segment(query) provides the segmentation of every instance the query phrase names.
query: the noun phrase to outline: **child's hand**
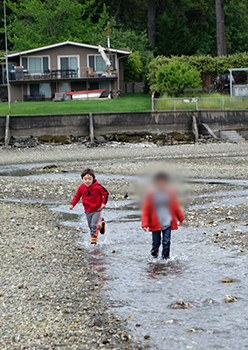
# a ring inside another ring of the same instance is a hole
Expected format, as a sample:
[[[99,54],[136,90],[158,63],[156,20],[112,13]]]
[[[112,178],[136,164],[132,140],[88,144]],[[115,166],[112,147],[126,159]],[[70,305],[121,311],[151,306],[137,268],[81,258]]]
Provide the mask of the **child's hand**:
[[[70,205],[69,209],[70,208],[71,211],[73,209],[73,205]]]
[[[183,225],[183,221],[180,221],[179,224],[179,226],[182,226]]]
[[[102,202],[101,209],[103,209],[107,206],[103,203]]]
[[[142,227],[145,232],[148,232],[149,230],[149,228],[147,227]]]

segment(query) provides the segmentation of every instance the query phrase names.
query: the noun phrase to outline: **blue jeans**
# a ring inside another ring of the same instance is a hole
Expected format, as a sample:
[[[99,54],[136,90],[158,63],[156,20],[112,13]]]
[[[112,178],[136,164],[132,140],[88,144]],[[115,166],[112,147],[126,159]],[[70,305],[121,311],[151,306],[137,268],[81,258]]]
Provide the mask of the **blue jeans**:
[[[171,227],[169,227],[162,231],[157,231],[153,232],[152,233],[152,246],[151,255],[155,257],[158,257],[159,248],[161,244],[161,232],[162,232],[162,243],[163,247],[162,252],[162,259],[168,259],[170,256],[170,249],[171,231]]]

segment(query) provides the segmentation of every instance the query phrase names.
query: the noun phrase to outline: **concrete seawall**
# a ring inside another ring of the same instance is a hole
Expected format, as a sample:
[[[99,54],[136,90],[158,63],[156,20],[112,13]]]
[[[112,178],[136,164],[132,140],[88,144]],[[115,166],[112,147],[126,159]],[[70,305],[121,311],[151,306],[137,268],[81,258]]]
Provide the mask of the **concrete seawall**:
[[[127,112],[105,113],[93,113],[94,132],[96,137],[115,134],[144,134],[149,133],[154,134],[167,133],[175,131],[182,133],[192,132],[192,116],[196,111],[191,110],[187,111]],[[55,136],[60,135],[89,136],[89,114],[62,114],[58,115],[23,115],[10,117],[10,135],[16,137],[27,137],[34,136],[51,135]],[[217,132],[220,130],[248,128],[248,110],[227,110],[223,111],[219,110],[198,111],[196,115],[199,123],[207,123],[213,131]],[[4,139],[5,131],[6,116],[0,116],[0,139]]]

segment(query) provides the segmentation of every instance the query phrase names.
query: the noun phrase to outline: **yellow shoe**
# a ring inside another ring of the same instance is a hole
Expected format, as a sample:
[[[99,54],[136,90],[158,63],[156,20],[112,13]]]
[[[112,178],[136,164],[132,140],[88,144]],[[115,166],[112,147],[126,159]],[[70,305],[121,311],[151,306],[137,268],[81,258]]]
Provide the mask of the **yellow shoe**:
[[[92,244],[96,245],[97,243],[97,237],[91,237],[91,244]]]

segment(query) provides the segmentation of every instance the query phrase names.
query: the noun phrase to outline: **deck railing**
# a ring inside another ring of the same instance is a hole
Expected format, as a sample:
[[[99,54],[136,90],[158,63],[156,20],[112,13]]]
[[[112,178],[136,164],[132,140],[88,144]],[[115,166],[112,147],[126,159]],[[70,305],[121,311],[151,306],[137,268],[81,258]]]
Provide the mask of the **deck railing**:
[[[42,80],[65,79],[73,79],[80,78],[78,69],[68,69],[64,70],[62,69],[48,70],[42,73],[31,73],[26,70],[20,70],[13,70],[9,73],[10,81],[19,81]],[[117,77],[117,73],[116,71],[109,73],[105,72],[101,73],[93,72],[95,73],[89,74],[86,70],[82,76],[82,78],[87,78],[91,79],[98,78],[115,78]]]

